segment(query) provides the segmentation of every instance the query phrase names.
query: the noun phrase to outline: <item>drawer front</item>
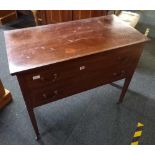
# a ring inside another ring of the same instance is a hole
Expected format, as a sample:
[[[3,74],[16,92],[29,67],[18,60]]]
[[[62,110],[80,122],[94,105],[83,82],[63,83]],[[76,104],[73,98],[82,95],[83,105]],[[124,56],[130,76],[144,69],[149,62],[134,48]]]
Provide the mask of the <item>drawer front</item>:
[[[71,60],[67,62],[63,62],[44,68],[44,70],[42,69],[31,72],[25,75],[25,81],[30,88],[36,88],[45,87],[51,85],[53,86],[58,85],[64,85],[64,81],[68,81],[69,79],[76,78],[83,76],[89,77],[93,74],[97,74],[100,72],[105,72],[109,71],[110,73],[115,72],[112,74],[117,74],[113,68],[117,68],[121,71],[118,72],[123,72],[124,69],[126,69],[126,73],[131,71],[135,67],[135,63],[137,59],[137,53],[134,48],[130,47],[130,49],[123,48],[121,49],[99,54],[95,55],[88,56],[74,60]]]
[[[36,90],[31,92],[33,101],[33,106],[36,107],[46,103],[54,101],[71,95],[85,91],[96,87],[101,85],[106,84],[122,79],[126,77],[133,72],[133,63],[125,65],[111,65],[103,67],[97,65],[97,67],[91,69],[87,68],[91,66],[91,64],[87,65],[83,69],[79,71],[79,74],[75,74],[74,76],[68,76],[68,78],[65,78],[57,82],[54,83],[56,84],[45,86],[47,87],[41,87],[38,89],[34,89]]]
[[[37,89],[31,92],[33,102],[33,106],[35,107],[41,105],[45,103],[51,102],[65,97],[78,93],[94,88],[101,85],[106,84],[122,79],[127,76],[127,72],[126,69],[121,69],[117,67],[112,67],[114,68],[108,68],[100,72],[93,72],[90,74],[84,74],[77,77],[71,77],[62,81],[62,83],[57,85],[49,86],[43,88]]]

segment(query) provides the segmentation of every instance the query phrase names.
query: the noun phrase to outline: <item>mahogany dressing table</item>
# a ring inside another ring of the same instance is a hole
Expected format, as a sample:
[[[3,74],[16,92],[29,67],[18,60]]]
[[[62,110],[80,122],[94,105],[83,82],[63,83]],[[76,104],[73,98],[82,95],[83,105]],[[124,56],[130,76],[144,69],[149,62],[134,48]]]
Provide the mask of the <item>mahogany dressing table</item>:
[[[24,98],[25,102],[33,127],[38,139],[39,133],[34,113],[34,108],[53,101],[78,93],[94,88],[101,85],[108,84],[121,79],[125,79],[124,85],[118,102],[121,103],[125,95],[143,49],[144,44],[148,39],[142,34],[135,29],[126,24],[113,14],[108,16],[92,18],[68,22],[35,27],[26,28],[17,30],[5,31],[5,39],[8,59],[9,67],[11,75],[16,75]]]

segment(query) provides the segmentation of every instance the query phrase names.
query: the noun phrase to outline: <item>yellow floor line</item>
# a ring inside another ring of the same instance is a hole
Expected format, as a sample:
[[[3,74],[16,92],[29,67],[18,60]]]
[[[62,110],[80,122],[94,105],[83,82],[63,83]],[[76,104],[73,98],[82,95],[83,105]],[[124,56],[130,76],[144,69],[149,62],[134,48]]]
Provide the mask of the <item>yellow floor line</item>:
[[[135,133],[134,132],[133,138],[131,144],[132,145],[138,145],[139,144],[139,140],[142,134],[142,129],[143,131],[144,124],[140,122],[139,123],[138,121],[137,126]]]

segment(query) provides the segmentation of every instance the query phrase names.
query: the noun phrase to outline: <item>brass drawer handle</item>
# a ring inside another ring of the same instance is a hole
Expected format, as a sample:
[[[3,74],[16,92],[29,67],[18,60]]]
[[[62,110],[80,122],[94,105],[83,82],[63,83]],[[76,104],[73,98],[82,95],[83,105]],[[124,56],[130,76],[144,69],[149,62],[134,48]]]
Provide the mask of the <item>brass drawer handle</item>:
[[[116,59],[124,63],[128,62],[128,58],[126,57],[119,57]]]
[[[121,72],[121,76],[125,75],[126,72],[123,70]]]
[[[59,91],[55,90],[54,89],[52,97],[50,96],[52,95],[48,96],[46,93],[42,94],[42,95],[44,99],[51,98],[53,98],[57,96],[56,95],[59,93],[57,92]]]
[[[83,70],[87,68],[84,66],[80,66],[80,70]]]
[[[119,74],[115,72],[114,71],[113,76],[117,76]]]
[[[53,74],[53,78],[52,81],[55,82],[57,78],[57,74],[55,74],[57,73]]]
[[[124,74],[126,72],[123,70],[120,72]]]
[[[117,76],[121,75],[121,76],[125,75],[125,71],[123,70],[119,73],[115,72],[114,71],[113,76]]]
[[[55,82],[57,78],[57,74],[55,74],[57,73],[53,74],[52,82]],[[41,76],[40,79],[41,81],[45,81],[47,79],[45,77]],[[47,80],[48,82],[48,79]]]
[[[47,95],[45,94],[41,95],[45,98],[47,98]]]
[[[34,75],[33,77],[32,75],[32,80],[37,80],[41,78],[41,76],[39,75]]]

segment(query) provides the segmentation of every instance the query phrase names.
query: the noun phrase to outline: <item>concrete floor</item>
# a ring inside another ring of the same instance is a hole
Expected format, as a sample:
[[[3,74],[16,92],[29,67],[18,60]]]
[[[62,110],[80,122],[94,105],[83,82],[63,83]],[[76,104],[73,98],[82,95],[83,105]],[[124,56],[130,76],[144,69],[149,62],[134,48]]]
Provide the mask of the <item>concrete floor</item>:
[[[120,94],[121,88],[123,81],[118,81],[117,84],[121,87],[118,88],[108,85],[103,86],[54,102],[35,109],[35,112],[41,134],[41,138],[39,141],[35,141],[35,136],[24,102],[16,77],[11,76],[9,73],[4,40],[3,31],[7,29],[13,29],[13,27],[20,28],[17,24],[8,25],[0,27],[0,77],[5,87],[11,91],[13,96],[13,101],[0,112],[0,144],[87,144],[130,144],[137,124],[140,120],[144,125],[143,132],[139,142],[142,144],[155,144],[155,51],[155,39],[148,43],[145,47],[138,66],[132,80],[128,91],[122,105],[117,105],[116,103]],[[33,27],[33,24],[28,25]]]

